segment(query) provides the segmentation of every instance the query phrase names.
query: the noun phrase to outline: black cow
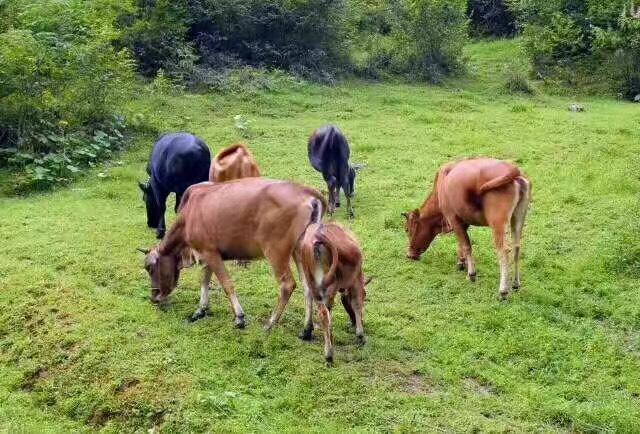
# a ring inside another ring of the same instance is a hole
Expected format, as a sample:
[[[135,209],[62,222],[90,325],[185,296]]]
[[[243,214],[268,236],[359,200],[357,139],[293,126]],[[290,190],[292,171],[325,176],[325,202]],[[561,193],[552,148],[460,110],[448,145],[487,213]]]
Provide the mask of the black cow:
[[[162,136],[154,145],[147,168],[147,172],[150,178],[147,184],[139,183],[146,206],[148,227],[157,229],[157,238],[163,238],[165,233],[165,213],[167,196],[172,192],[176,194],[175,212],[177,212],[184,191],[191,185],[208,180],[211,158],[209,148],[199,137],[186,133],[175,133]]]
[[[308,142],[308,157],[313,168],[322,173],[324,179],[327,184],[329,199],[329,214],[335,213],[335,208],[340,206],[340,188],[344,191],[347,201],[348,214],[351,219],[354,215],[351,199],[355,191],[355,182],[356,172],[364,166],[358,165],[349,165],[350,149],[347,140],[340,130],[335,125],[326,125],[313,132]]]

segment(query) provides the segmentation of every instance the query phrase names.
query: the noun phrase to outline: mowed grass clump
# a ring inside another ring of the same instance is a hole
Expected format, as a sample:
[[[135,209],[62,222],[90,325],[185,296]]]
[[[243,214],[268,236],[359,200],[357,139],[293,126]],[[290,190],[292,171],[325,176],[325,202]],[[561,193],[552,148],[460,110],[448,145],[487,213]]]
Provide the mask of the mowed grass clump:
[[[495,42],[470,47],[470,76],[438,87],[349,83],[335,87],[305,86],[272,94],[151,96],[132,103],[131,108],[162,131],[188,130],[204,138],[214,152],[243,136],[233,123],[237,114],[250,123],[250,146],[267,177],[297,180],[322,190],[324,181],[307,163],[306,141],[311,130],[326,122],[336,122],[352,142],[352,161],[367,164],[358,179],[354,221],[347,221],[342,208],[335,218],[357,234],[365,254],[365,273],[375,278],[368,288],[365,318],[366,345],[359,349],[341,306],[335,306],[336,367],[325,367],[320,332],[311,344],[298,340],[304,314],[301,288],[296,290],[280,325],[267,335],[261,329],[276,301],[278,288],[266,261],[253,262],[247,269],[228,264],[249,322],[246,330],[234,330],[227,300],[218,288],[212,291],[211,315],[192,325],[185,320],[197,306],[200,272],[194,268],[185,272],[169,306],[163,311],[148,303],[149,283],[137,248],[154,244],[136,182],[142,178],[153,137],[141,137],[133,151],[122,156],[123,164],[94,172],[70,187],[46,194],[0,200],[0,429],[36,431],[143,430],[182,431],[476,431],[634,431],[640,416],[640,302],[637,271],[640,116],[635,105],[590,97],[586,113],[567,112],[568,99],[541,95],[522,97],[499,92],[506,78],[491,70],[496,62],[512,61],[513,43]],[[419,262],[407,261],[402,212],[419,206],[431,188],[436,167],[449,160],[486,154],[515,161],[533,181],[533,201],[524,234],[523,288],[501,304],[497,299],[498,267],[488,229],[471,229],[479,276],[474,285],[455,270],[456,244],[453,236],[440,237]]]

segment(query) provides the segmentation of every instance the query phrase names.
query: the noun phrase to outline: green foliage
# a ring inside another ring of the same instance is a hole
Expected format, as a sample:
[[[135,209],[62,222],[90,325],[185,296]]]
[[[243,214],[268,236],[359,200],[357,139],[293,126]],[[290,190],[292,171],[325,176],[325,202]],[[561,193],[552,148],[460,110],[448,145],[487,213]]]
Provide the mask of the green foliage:
[[[61,167],[62,161],[73,166],[82,163],[82,158],[75,160],[77,154],[63,155],[66,148],[76,149],[79,138],[93,135],[93,131],[112,121],[114,113],[133,80],[133,63],[125,50],[114,50],[112,43],[118,34],[113,24],[115,17],[121,10],[116,1],[98,0],[91,2],[78,1],[48,0],[28,2],[6,1],[2,6],[5,27],[0,35],[0,148],[15,150],[14,154],[5,150],[0,158],[0,165],[9,163],[13,166],[23,166],[34,181],[51,181],[64,178],[64,170],[52,169],[52,176],[44,176],[42,170],[37,171],[32,167],[48,167],[49,163]]]
[[[13,148],[0,149],[0,158],[4,159],[9,166],[23,172],[16,176],[15,183],[12,188],[15,192],[31,189],[48,187],[52,185],[67,182],[84,169],[94,167],[98,162],[113,156],[114,152],[120,150],[125,143],[125,129],[126,125],[123,118],[116,116],[113,120],[104,122],[92,126],[92,130],[85,129],[66,133],[67,122],[61,121],[56,125],[43,121],[41,126],[42,132],[34,133],[31,139],[31,143],[37,143],[39,149],[47,149],[47,152],[36,152]]]
[[[321,78],[345,64],[347,55],[344,31],[344,0],[319,0],[299,1],[277,0],[200,0],[191,2],[162,0],[156,1],[138,0],[136,13],[123,15],[120,20],[126,27],[122,40],[125,45],[129,46],[138,60],[141,72],[147,75],[153,75],[162,67],[169,76],[178,76],[186,82],[198,82],[200,78],[207,78],[207,68],[220,71],[244,65],[266,68],[276,68],[315,78]]]
[[[464,10],[464,4],[459,1],[429,0],[392,1],[370,5],[360,20],[356,21],[356,26],[363,31],[357,52],[363,53],[356,61],[356,71],[365,76],[377,77],[387,74],[399,74],[411,79],[438,82],[445,76],[460,72],[463,68],[462,49],[467,39],[467,21]]]
[[[640,51],[637,44],[640,39],[640,20],[631,16],[637,2],[633,0],[616,0],[604,2],[599,0],[582,1],[578,0],[512,0],[511,6],[517,15],[520,26],[524,28],[524,47],[530,58],[535,72],[544,78],[552,80],[558,79],[570,85],[588,84],[594,86],[605,83],[608,88],[628,98],[632,98],[640,92]]]

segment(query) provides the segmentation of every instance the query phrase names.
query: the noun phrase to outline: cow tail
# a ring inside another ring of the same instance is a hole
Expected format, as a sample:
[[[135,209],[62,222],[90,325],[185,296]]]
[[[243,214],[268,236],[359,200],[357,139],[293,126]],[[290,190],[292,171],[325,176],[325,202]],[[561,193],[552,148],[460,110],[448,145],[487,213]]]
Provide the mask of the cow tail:
[[[316,260],[319,259],[320,253],[319,249],[322,244],[331,252],[331,264],[328,272],[323,278],[322,283],[322,287],[325,288],[332,284],[336,279],[336,273],[339,261],[339,257],[337,248],[333,242],[329,239],[320,231],[317,235],[318,239],[314,245],[314,253],[316,257]]]
[[[520,172],[516,167],[512,167],[509,172],[501,176],[495,178],[483,184],[479,189],[479,193],[481,194],[493,189],[501,187],[513,181],[522,174]]]

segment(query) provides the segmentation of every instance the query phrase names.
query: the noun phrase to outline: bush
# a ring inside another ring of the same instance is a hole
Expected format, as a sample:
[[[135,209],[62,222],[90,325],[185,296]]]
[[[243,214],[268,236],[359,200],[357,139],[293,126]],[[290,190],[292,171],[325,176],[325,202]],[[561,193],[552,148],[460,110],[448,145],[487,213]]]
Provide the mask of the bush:
[[[344,33],[344,4],[342,0],[308,0],[304,1],[270,0],[198,0],[187,2],[174,2],[167,0],[138,0],[136,13],[123,15],[120,20],[126,28],[121,42],[130,48],[139,61],[141,73],[152,76],[161,68],[170,76],[193,81],[207,68],[222,70],[245,65],[264,68],[276,68],[315,78],[324,76],[344,65],[347,59],[346,40]]]
[[[392,2],[384,12],[378,11],[377,25],[379,32],[370,31],[363,40],[359,51],[366,54],[357,62],[356,71],[364,76],[377,77],[386,74],[399,74],[411,79],[438,82],[445,76],[461,71],[463,67],[462,49],[467,39],[467,23],[463,3],[440,0],[417,0],[404,2]]]
[[[605,2],[598,0],[511,0],[510,5],[517,15],[519,26],[524,28],[524,47],[533,65],[534,72],[545,79],[560,80],[567,84],[597,86],[604,82],[609,89],[631,99],[640,92],[640,20],[631,16],[633,2],[629,0],[613,0]]]
[[[117,33],[108,16],[114,17],[117,8],[105,0],[92,2],[76,1],[48,0],[27,2],[4,2],[4,31],[0,35],[0,165],[7,164],[20,168],[27,168],[45,162],[56,160],[55,155],[64,155],[63,160],[74,168],[75,153],[66,151],[76,148],[81,137],[93,136],[95,130],[111,126],[118,103],[132,81],[133,64],[126,51],[115,51],[111,43]],[[37,181],[54,181],[54,179],[39,179],[34,170],[28,171]],[[111,16],[107,11],[113,6]]]

